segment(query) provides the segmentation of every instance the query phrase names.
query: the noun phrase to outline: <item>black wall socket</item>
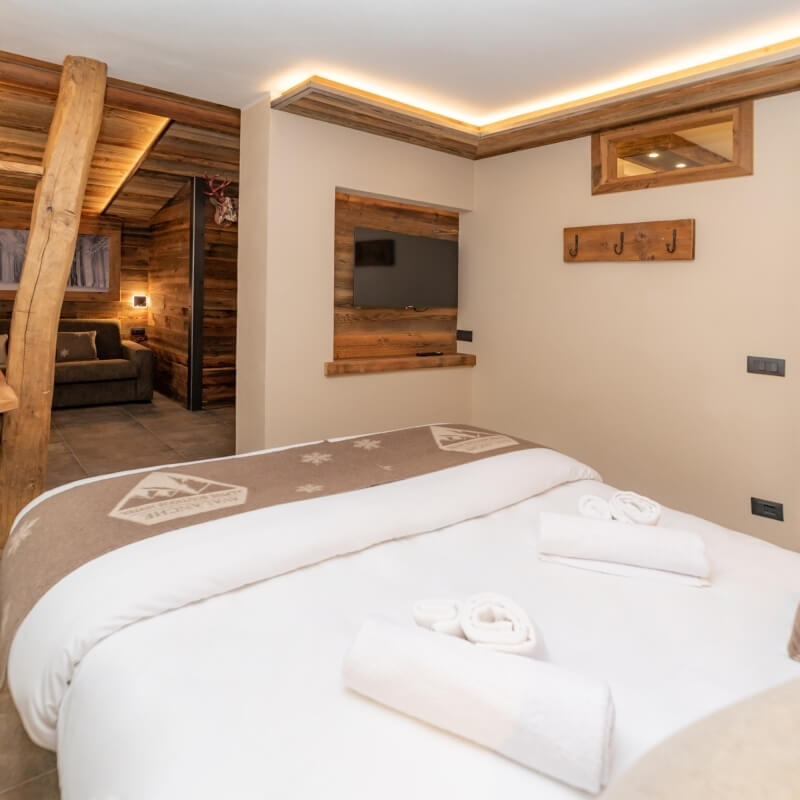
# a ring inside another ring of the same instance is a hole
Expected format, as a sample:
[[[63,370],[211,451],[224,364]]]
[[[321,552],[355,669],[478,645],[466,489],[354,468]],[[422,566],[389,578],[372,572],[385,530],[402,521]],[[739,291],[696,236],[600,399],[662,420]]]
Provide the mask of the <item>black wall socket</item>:
[[[784,521],[783,508],[783,504],[771,501],[751,497],[751,511],[753,515],[761,516],[778,521]]]
[[[457,340],[462,341],[473,341],[473,330],[463,330],[459,329],[457,332]]]
[[[785,359],[769,357],[747,356],[747,371],[750,373],[763,374],[783,377],[785,374]]]

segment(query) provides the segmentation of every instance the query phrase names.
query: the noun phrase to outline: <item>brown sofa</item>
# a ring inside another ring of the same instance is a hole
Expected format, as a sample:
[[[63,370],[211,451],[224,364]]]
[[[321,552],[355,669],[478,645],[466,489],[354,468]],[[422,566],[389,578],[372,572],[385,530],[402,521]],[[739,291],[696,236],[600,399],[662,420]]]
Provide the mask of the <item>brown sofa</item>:
[[[153,353],[148,348],[129,340],[122,340],[119,320],[74,320],[61,319],[58,330],[63,332],[96,331],[95,343],[98,356],[96,360],[57,362],[55,368],[53,407],[58,408],[130,402],[148,402],[152,399],[153,387]],[[0,320],[0,334],[9,332],[9,320]]]

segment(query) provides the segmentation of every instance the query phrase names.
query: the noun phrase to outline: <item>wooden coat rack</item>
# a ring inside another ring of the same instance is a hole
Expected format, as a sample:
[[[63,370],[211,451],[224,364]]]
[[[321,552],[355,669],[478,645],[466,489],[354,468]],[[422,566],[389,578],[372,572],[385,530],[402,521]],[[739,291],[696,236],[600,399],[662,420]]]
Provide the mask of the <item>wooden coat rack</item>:
[[[564,262],[660,261],[679,260],[694,260],[695,242],[695,219],[674,220],[564,228]]]

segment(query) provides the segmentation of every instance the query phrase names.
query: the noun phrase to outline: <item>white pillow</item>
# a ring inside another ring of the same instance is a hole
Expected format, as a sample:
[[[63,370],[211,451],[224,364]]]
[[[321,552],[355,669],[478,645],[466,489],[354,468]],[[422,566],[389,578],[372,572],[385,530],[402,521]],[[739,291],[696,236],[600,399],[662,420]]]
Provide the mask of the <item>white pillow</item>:
[[[7,362],[7,346],[8,334],[0,334],[0,366],[5,366]]]

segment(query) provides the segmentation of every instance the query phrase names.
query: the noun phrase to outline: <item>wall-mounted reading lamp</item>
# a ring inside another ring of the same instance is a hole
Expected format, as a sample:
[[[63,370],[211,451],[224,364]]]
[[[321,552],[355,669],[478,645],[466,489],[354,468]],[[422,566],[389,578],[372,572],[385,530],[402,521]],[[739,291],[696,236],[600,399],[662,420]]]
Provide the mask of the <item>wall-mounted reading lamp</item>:
[[[147,308],[148,306],[148,299],[147,295],[132,295],[132,307],[140,309]]]

